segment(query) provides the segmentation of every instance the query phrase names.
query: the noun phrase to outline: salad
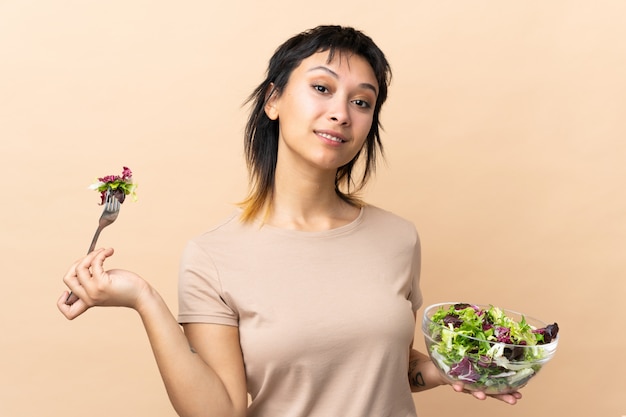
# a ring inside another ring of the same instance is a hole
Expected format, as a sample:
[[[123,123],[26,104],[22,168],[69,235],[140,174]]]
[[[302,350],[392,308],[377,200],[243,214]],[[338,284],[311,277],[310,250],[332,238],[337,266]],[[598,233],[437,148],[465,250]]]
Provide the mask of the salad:
[[[499,393],[513,391],[524,386],[553,355],[556,347],[559,328],[557,322],[540,328],[530,324],[521,314],[519,320],[513,319],[501,309],[493,306],[479,306],[466,303],[438,305],[434,313],[425,315],[423,328],[431,358],[449,380],[463,382],[468,389],[481,390],[490,393]]]
[[[112,192],[119,202],[123,203],[127,195],[131,195],[134,201],[137,201],[136,190],[137,185],[133,182],[132,171],[127,167],[123,167],[122,175],[109,175],[104,177],[98,178],[96,182],[90,185],[89,188],[100,192],[101,201],[99,205],[103,205],[105,201],[107,192]]]

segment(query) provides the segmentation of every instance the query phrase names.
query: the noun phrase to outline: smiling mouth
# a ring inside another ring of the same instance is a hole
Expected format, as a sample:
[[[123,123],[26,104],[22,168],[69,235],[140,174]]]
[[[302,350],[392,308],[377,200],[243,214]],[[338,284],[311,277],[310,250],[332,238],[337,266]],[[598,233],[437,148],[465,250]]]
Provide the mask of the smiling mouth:
[[[322,137],[329,140],[334,141],[332,142],[343,143],[347,141],[345,140],[340,138],[326,133],[318,132],[317,134]]]

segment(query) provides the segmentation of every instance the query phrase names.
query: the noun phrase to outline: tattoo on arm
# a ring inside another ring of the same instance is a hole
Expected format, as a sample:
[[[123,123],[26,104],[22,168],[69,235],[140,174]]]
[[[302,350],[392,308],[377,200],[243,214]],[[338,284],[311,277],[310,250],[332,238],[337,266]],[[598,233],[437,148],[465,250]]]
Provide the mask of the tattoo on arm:
[[[408,373],[409,381],[411,386],[416,388],[420,388],[425,386],[425,382],[422,373],[419,371],[415,372],[416,367],[417,369],[418,361],[416,360],[411,360],[409,366],[409,375]]]

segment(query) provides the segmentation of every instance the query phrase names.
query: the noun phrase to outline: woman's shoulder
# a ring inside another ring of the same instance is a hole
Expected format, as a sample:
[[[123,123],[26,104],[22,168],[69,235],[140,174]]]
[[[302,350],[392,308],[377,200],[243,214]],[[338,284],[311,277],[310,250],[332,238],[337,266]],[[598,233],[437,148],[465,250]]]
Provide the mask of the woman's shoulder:
[[[410,228],[415,229],[414,223],[407,219],[397,214],[390,211],[374,205],[369,204],[363,207],[364,217],[369,221],[374,222],[378,222],[388,224],[393,224],[397,225],[401,227],[406,227]]]
[[[240,220],[241,210],[235,210],[226,216],[189,239],[189,243],[194,243],[202,246],[208,243],[212,243],[223,242],[230,239],[237,238],[248,231],[249,227]]]
[[[417,242],[419,238],[416,226],[413,222],[399,215],[387,210],[374,205],[366,205],[363,209],[363,219],[362,223],[364,227],[381,236],[385,236],[399,238],[403,236],[410,241]]]

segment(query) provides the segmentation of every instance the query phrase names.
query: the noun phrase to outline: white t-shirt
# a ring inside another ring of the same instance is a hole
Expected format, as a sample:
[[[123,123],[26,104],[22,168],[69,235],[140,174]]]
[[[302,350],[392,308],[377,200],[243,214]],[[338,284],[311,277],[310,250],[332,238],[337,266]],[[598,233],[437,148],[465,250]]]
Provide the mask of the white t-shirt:
[[[327,231],[305,232],[241,223],[238,212],[219,225],[189,242],[183,253],[179,285],[179,323],[199,322],[238,326],[251,402],[248,417],[412,417],[416,415],[407,375],[409,351],[415,328],[415,312],[423,302],[419,286],[420,248],[418,235],[413,224],[393,214],[373,206],[365,206],[356,220],[344,226]]]

